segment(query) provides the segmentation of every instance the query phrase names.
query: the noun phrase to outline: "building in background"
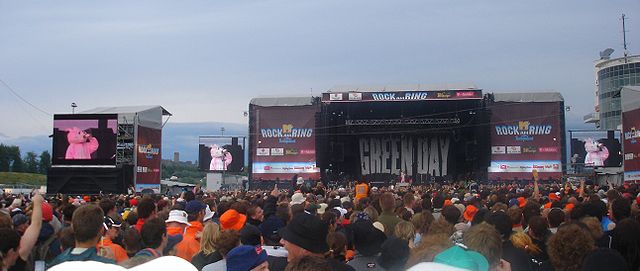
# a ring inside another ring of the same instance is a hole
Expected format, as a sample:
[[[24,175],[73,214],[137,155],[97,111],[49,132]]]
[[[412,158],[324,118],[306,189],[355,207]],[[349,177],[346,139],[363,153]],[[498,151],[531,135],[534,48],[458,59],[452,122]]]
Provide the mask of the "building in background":
[[[178,152],[174,152],[173,159],[174,162],[180,162],[180,158],[178,157],[180,157],[180,153]]]
[[[600,53],[601,58],[595,62],[595,73],[596,99],[594,112],[584,116],[584,123],[595,123],[596,129],[603,130],[620,130],[621,126],[621,97],[620,93],[623,86],[636,86],[640,85],[640,55],[620,57],[612,59],[609,57],[614,49],[608,49]]]

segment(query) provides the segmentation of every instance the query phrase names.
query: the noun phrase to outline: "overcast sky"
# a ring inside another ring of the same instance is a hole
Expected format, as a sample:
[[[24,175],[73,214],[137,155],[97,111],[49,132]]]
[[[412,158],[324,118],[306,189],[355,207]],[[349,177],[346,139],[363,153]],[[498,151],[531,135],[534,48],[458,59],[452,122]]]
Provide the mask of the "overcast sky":
[[[574,0],[562,1],[466,0],[454,1],[406,0],[385,1],[359,0],[355,1],[333,0],[311,1],[293,0],[229,1],[23,1],[0,0],[0,78],[26,100],[47,113],[71,113],[70,104],[74,102],[83,110],[101,106],[160,104],[174,114],[171,122],[192,122],[215,121],[246,123],[243,113],[252,97],[267,95],[317,95],[335,85],[374,85],[472,83],[488,92],[554,90],[561,92],[572,109],[567,115],[568,121],[580,119],[594,109],[594,62],[598,57],[598,52],[608,47],[616,49],[614,56],[622,55],[622,35],[620,15],[625,12],[628,17],[628,38],[631,53],[640,55],[640,1],[594,1]],[[18,99],[0,82],[0,136],[15,137],[50,134],[52,129],[52,117],[37,110]]]

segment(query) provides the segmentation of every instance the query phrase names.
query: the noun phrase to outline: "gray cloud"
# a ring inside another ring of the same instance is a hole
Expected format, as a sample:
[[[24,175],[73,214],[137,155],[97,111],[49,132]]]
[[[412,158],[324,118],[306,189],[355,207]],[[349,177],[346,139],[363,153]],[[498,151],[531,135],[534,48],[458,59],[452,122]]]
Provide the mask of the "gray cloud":
[[[263,95],[281,95],[319,93],[335,85],[473,82],[487,92],[522,90],[555,90],[563,93],[567,104],[574,107],[566,116],[571,123],[576,123],[594,107],[593,63],[599,51],[609,46],[621,53],[620,13],[625,12],[633,19],[640,7],[637,1],[461,1],[283,1],[97,1],[33,2],[0,0],[0,32],[3,36],[0,46],[0,78],[8,82],[29,101],[52,113],[70,112],[69,104],[74,101],[83,109],[107,105],[161,104],[174,114],[173,122],[221,121],[242,123],[247,121],[242,115],[251,97]],[[12,121],[1,124],[0,132],[12,137],[50,133],[51,118],[21,104],[4,89],[0,89],[0,114],[11,117]],[[639,43],[630,35],[632,52],[640,53]],[[630,34],[639,32],[630,24]]]

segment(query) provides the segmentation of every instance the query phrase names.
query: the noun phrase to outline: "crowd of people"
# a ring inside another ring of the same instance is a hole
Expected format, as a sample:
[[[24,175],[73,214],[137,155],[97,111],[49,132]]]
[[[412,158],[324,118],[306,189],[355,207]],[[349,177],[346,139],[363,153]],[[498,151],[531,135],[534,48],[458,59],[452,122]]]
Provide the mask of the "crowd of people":
[[[633,184],[600,186],[580,184],[540,183],[536,180],[526,184],[507,183],[493,184],[460,183],[394,187],[373,187],[363,180],[352,188],[329,189],[320,183],[312,187],[301,181],[289,190],[276,187],[270,190],[204,192],[198,189],[173,196],[132,194],[122,195],[51,196],[2,194],[0,216],[0,260],[3,270],[45,270],[96,269],[111,270],[146,266],[151,270],[171,269],[207,271],[294,270],[318,271],[341,270],[524,270],[640,270],[640,186]]]

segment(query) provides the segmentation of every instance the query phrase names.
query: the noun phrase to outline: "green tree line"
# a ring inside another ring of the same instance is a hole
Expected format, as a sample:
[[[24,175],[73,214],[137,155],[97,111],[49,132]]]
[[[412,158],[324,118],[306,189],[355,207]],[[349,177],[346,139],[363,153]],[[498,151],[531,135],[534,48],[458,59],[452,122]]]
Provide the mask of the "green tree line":
[[[0,144],[0,172],[16,172],[33,173],[46,174],[51,165],[51,156],[48,151],[44,151],[39,155],[34,152],[27,152],[23,157],[18,146]]]
[[[162,179],[167,179],[173,176],[179,177],[179,181],[189,183],[197,183],[206,176],[206,173],[198,169],[197,165],[180,162],[175,162],[168,160],[162,160]]]

